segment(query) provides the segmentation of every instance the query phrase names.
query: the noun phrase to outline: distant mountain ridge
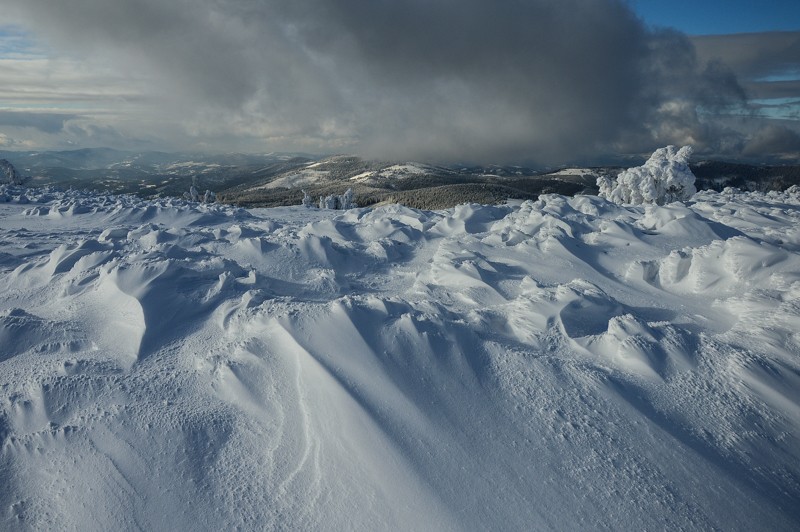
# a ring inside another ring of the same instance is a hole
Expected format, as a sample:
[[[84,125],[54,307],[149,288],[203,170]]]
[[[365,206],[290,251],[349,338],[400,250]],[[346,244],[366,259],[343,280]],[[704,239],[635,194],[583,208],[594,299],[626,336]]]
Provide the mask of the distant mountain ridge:
[[[735,187],[743,190],[764,192],[772,190],[783,191],[793,185],[800,185],[800,166],[757,166],[745,164],[716,161],[703,161],[690,166],[697,179],[696,185],[698,189],[715,190],[719,191],[726,187]]]
[[[150,151],[129,153],[104,147],[64,151],[22,152],[0,151],[0,159],[6,159],[23,175],[31,176],[30,185],[55,185],[65,188],[94,189],[115,193],[132,193],[143,197],[166,196],[182,196],[193,184],[199,190],[212,189],[221,201],[248,207],[264,207],[299,204],[305,190],[314,197],[342,193],[352,187],[357,204],[363,206],[395,202],[418,208],[435,209],[451,207],[459,203],[498,203],[511,199],[536,199],[542,193],[576,194],[597,192],[596,181],[599,176],[615,177],[623,168],[613,166],[561,168],[545,170],[515,165],[436,165],[414,162],[380,161],[345,155],[321,157],[303,153],[231,154],[215,155]],[[721,190],[727,186],[759,191],[782,190],[800,182],[800,166],[761,166],[713,161],[702,161],[690,165],[697,178],[697,188]]]
[[[62,151],[0,151],[0,158],[8,159],[19,171],[31,176],[31,185],[53,185],[65,188],[93,189],[116,193],[133,193],[143,197],[166,196],[180,196],[194,184],[200,188],[218,191],[234,185],[286,170],[297,164],[307,163],[313,159],[301,154],[273,154],[255,155],[234,153],[214,155],[149,151],[143,152],[130,152],[104,148]]]
[[[570,195],[594,189],[597,177],[605,173],[605,169],[570,174],[548,175],[531,168],[516,166],[465,167],[461,165],[446,166],[412,162],[397,162],[368,160],[353,156],[334,156],[296,166],[284,172],[243,183],[220,192],[219,197],[224,201],[244,206],[276,206],[297,204],[304,190],[313,196],[326,196],[330,194],[340,194],[349,188],[353,189],[358,204],[362,206],[397,202],[414,208],[435,209],[451,207],[459,203],[499,203],[511,198],[536,199],[540,194],[549,192]]]

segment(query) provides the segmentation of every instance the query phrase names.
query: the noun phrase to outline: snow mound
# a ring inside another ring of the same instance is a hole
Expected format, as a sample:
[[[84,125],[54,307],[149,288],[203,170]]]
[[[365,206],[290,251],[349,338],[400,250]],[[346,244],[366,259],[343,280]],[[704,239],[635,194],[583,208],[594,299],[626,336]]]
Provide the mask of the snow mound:
[[[687,163],[692,152],[692,147],[687,146],[677,149],[673,146],[657,149],[644,165],[623,171],[615,180],[604,177],[598,178],[599,195],[616,203],[625,204],[654,204],[662,205],[672,202],[689,200],[697,191],[694,184],[695,178]]]
[[[250,212],[243,209],[215,203],[199,203],[183,199],[167,198],[145,200],[132,195],[111,195],[72,190],[64,191],[48,187],[24,189],[25,200],[11,202],[31,205],[23,213],[28,216],[38,216],[54,219],[60,219],[89,214],[93,215],[92,220],[102,219],[107,223],[152,223],[198,225],[207,225],[232,220],[242,220],[251,218]],[[18,187],[11,190],[22,193]],[[0,188],[0,196],[4,192]]]
[[[518,530],[583,528],[793,530],[800,526],[800,198],[797,193],[699,192],[687,203],[622,205],[597,196],[547,196],[507,207],[467,204],[434,213],[397,206],[336,211],[290,207],[247,211],[220,205],[30,188],[26,202],[10,201],[0,205],[0,529],[354,529]]]

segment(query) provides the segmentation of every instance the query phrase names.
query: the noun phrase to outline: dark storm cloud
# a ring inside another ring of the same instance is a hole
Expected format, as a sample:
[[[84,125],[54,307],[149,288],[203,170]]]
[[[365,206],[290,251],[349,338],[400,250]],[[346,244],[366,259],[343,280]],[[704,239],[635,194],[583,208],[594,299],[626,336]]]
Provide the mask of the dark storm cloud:
[[[354,88],[360,99],[352,105],[367,148],[381,153],[420,153],[429,158],[529,156],[542,159],[593,149],[600,139],[634,123],[631,104],[641,92],[640,68],[648,53],[643,28],[622,3],[572,0],[553,2],[379,2],[365,3],[346,0],[319,2],[313,9],[322,16],[306,19],[293,3],[288,15],[298,21],[297,34],[318,55],[337,57],[339,74],[358,81]],[[368,107],[363,117],[358,106],[362,103]]]
[[[308,0],[304,1],[206,0],[152,0],[51,2],[44,0],[8,0],[11,13],[36,32],[69,49],[119,65],[150,80],[150,95],[160,100],[153,117],[180,123],[196,138],[214,139],[261,138],[265,149],[315,148],[328,151],[357,151],[378,157],[487,161],[531,160],[556,162],[616,150],[650,150],[657,144],[695,142],[701,150],[715,150],[726,133],[708,120],[713,112],[742,100],[743,94],[734,74],[723,63],[700,60],[690,39],[676,32],[649,32],[621,0],[425,0]]]
[[[785,155],[792,156],[796,159],[800,154],[800,134],[782,125],[770,124],[756,132],[743,149],[743,156]]]
[[[759,33],[696,37],[692,38],[700,57],[705,60],[717,60],[726,63],[737,75],[750,98],[761,99],[793,98],[800,99],[800,32],[775,32],[771,33]]]
[[[793,71],[800,79],[800,31],[798,32],[777,32],[723,35],[697,36],[691,38],[702,60],[718,60],[724,62],[743,80],[754,80]]]
[[[749,83],[745,81],[742,84],[751,98],[760,99],[772,99],[791,98],[800,100],[800,79],[794,80],[767,82],[753,82]]]

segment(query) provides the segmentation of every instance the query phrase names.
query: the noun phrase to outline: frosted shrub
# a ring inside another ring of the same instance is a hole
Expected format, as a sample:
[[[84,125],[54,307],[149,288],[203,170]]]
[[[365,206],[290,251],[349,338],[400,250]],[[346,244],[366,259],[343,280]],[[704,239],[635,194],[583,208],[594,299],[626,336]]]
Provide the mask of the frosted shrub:
[[[674,145],[656,150],[644,165],[623,171],[615,180],[604,177],[598,178],[599,196],[619,204],[655,204],[662,205],[676,201],[688,200],[697,192],[695,185],[695,177],[688,165],[688,160],[692,152],[691,145],[677,149]]]
[[[0,181],[12,185],[23,185],[26,179],[20,174],[16,170],[10,162],[4,159],[0,159]]]
[[[322,209],[337,209],[337,196],[333,195],[329,195],[325,197],[320,197],[319,207]]]
[[[351,209],[355,207],[354,199],[354,195],[352,189],[353,188],[348,188],[346,192],[343,195],[339,196],[339,208],[343,210]]]
[[[343,195],[329,195],[325,197],[320,196],[318,205],[320,209],[334,209],[345,210],[357,207],[354,201],[354,193],[350,187]],[[307,207],[312,207],[312,202],[311,197],[303,190],[304,195],[302,204]]]
[[[199,202],[200,198],[199,193],[197,189],[193,184],[190,188],[189,192],[185,193],[184,192],[184,197],[186,200],[195,202]]]
[[[313,208],[314,206],[314,201],[312,197],[307,191],[303,190],[302,206],[306,207],[307,208]]]

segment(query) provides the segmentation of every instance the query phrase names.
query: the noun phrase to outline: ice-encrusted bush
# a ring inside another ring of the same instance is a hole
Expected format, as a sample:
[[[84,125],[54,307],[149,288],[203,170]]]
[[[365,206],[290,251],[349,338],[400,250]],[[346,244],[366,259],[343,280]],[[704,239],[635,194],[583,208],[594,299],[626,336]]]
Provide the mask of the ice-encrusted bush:
[[[184,193],[184,199],[194,202],[199,202],[199,193],[197,189],[194,185],[192,185],[187,193]]]
[[[303,194],[302,203],[303,206],[307,208],[313,208],[314,206],[314,202],[313,198],[306,190],[302,190]]]
[[[183,198],[188,201],[196,202],[200,202],[208,204],[216,202],[216,193],[207,188],[206,192],[201,196],[198,190],[194,184],[193,184],[188,192],[183,193]]]
[[[26,178],[17,172],[14,166],[6,159],[0,159],[0,183],[5,183],[18,186],[23,185],[26,180]]]
[[[320,196],[319,205],[320,209],[337,209],[337,196],[331,194],[325,197]]]
[[[351,209],[355,207],[354,199],[354,194],[352,188],[348,188],[346,192],[338,198],[339,208],[343,210]]]
[[[697,191],[695,184],[695,177],[688,165],[688,161],[692,151],[691,145],[677,149],[674,145],[656,150],[644,165],[622,171],[615,180],[604,177],[598,178],[599,196],[618,204],[655,204],[662,205],[676,201],[689,200]]]
[[[356,207],[356,203],[354,201],[354,194],[351,188],[349,188],[343,195],[334,195],[332,194],[325,197],[320,196],[319,201],[319,209],[331,209],[348,210]],[[304,190],[303,206],[306,206],[306,194]]]

